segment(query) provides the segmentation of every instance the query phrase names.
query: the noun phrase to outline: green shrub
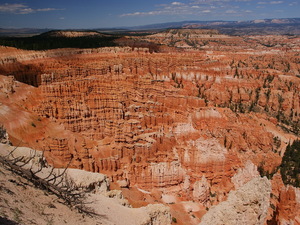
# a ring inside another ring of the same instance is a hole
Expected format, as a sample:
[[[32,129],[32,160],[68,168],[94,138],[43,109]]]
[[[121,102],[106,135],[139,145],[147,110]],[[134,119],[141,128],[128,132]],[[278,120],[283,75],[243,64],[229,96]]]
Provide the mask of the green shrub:
[[[284,154],[280,168],[282,179],[285,185],[290,184],[296,187],[300,187],[300,140],[295,140],[293,143],[288,145]]]
[[[174,217],[172,217],[172,221],[173,223],[177,223],[177,219]]]

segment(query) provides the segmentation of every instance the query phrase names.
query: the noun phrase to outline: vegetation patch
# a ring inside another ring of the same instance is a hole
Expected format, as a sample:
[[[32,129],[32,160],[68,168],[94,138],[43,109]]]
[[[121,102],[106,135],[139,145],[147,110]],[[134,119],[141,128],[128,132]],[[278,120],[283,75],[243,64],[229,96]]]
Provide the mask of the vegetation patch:
[[[21,49],[30,50],[44,50],[62,48],[91,48],[108,47],[117,46],[113,41],[119,37],[115,36],[88,36],[74,37],[54,36],[48,35],[45,33],[40,35],[29,37],[0,37],[0,45],[13,47]]]
[[[293,143],[288,145],[284,154],[281,165],[280,170],[282,178],[283,181],[285,185],[289,184],[294,186],[296,187],[300,187],[300,140],[295,140]]]

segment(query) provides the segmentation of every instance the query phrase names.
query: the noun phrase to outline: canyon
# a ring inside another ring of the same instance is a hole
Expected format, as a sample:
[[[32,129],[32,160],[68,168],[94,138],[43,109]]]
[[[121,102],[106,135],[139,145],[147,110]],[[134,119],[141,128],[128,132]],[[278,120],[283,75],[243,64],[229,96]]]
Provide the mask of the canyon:
[[[296,36],[229,36],[214,30],[188,29],[172,30],[144,36],[126,36],[115,41],[120,46],[91,49],[59,49],[43,51],[30,51],[0,46],[0,124],[6,131],[11,145],[31,148],[43,152],[48,164],[57,168],[71,168],[104,174],[110,179],[111,187],[122,191],[123,195],[134,208],[156,203],[164,204],[169,207],[174,223],[187,224],[300,224],[300,189],[283,183],[280,171],[281,162],[287,146],[300,137],[300,38]],[[83,35],[75,33],[65,35]],[[148,47],[156,45],[154,50]]]

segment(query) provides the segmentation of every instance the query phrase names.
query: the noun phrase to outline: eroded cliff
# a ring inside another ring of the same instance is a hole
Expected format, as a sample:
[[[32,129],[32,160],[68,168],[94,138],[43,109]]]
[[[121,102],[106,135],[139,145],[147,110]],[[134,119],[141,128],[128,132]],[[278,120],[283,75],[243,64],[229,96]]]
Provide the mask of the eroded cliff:
[[[7,130],[12,142],[44,151],[49,163],[57,167],[69,166],[89,171],[105,173],[115,182],[140,192],[139,198],[131,197],[134,203],[160,201],[170,205],[179,222],[187,221],[191,224],[197,224],[208,208],[226,200],[230,191],[237,190],[259,175],[273,175],[279,168],[286,145],[299,135],[300,100],[299,93],[300,82],[297,76],[299,69],[299,39],[282,39],[285,46],[293,46],[293,50],[280,51],[282,46],[267,49],[262,45],[256,50],[259,37],[250,37],[244,40],[242,47],[238,45],[239,39],[217,34],[190,34],[194,39],[213,38],[221,39],[226,38],[235,44],[230,45],[226,42],[216,45],[207,44],[210,49],[155,53],[150,53],[146,49],[110,48],[95,50],[72,50],[68,53],[57,50],[49,53],[19,51],[15,61],[7,60],[9,54],[2,56],[2,71],[13,71],[14,66],[21,64],[23,69],[30,64],[32,68],[43,68],[38,71],[33,70],[36,82],[34,87],[17,82],[14,78],[1,76],[0,85],[2,87],[0,111],[0,120]],[[284,200],[287,196],[280,177],[272,180],[272,203],[274,207],[269,209],[268,220],[284,218],[295,221],[295,217],[285,217],[285,203],[289,209],[291,204]],[[187,213],[181,217],[174,212],[178,209]],[[258,224],[266,222],[265,210]],[[152,36],[158,38],[169,38],[170,34]],[[278,53],[283,56],[278,59]]]

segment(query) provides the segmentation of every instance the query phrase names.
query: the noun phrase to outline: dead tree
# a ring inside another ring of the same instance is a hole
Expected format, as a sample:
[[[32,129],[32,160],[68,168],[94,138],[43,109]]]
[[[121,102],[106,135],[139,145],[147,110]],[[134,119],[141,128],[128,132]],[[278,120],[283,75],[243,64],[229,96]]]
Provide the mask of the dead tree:
[[[44,152],[42,153],[41,160],[38,164],[38,166],[34,168],[34,164],[28,165],[33,161],[36,156],[36,150],[33,155],[27,158],[25,156],[15,157],[14,153],[18,147],[18,146],[13,149],[6,155],[0,155],[0,163],[7,169],[31,182],[36,187],[43,190],[55,195],[59,198],[63,200],[70,208],[75,208],[81,213],[91,216],[99,216],[93,210],[88,207],[85,201],[85,192],[81,190],[73,181],[66,176],[66,172],[69,167],[71,163],[72,159],[69,162],[66,168],[59,174],[55,173],[55,168],[52,167],[48,175],[44,178],[39,177],[38,175],[44,168],[45,163],[43,162],[44,158]],[[0,126],[0,144],[5,136],[6,131]]]

